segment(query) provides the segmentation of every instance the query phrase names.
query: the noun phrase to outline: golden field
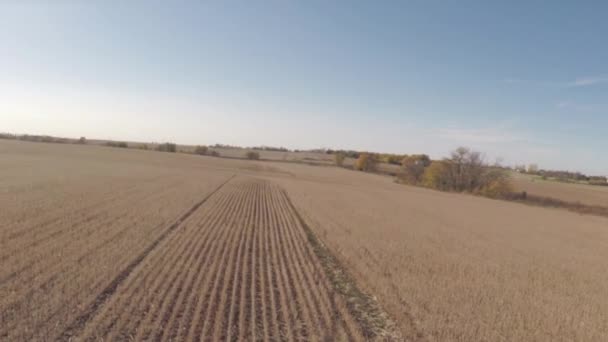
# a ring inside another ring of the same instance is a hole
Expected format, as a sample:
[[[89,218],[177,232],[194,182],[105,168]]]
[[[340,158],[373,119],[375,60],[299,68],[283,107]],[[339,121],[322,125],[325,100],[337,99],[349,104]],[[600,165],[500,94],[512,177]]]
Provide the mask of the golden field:
[[[92,146],[0,141],[0,341],[60,340],[363,340],[376,339],[446,341],[603,341],[608,334],[608,248],[608,219],[464,195],[444,193],[396,184],[392,178],[343,169],[291,163],[251,161]],[[315,247],[311,232],[333,254],[362,291],[374,298],[398,329],[393,334],[374,335],[325,267],[326,263]]]

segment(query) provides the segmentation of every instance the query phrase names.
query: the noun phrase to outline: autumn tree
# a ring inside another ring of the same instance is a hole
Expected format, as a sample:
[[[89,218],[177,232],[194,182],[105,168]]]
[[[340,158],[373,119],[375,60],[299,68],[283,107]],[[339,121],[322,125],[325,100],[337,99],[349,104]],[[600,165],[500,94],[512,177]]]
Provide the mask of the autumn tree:
[[[206,146],[197,146],[195,149],[194,153],[200,155],[206,155],[208,152],[208,147]]]
[[[377,158],[374,154],[370,153],[361,153],[355,163],[355,169],[357,170],[369,172],[376,170]]]
[[[424,154],[420,155],[413,155],[406,157],[402,160],[402,172],[401,177],[403,181],[409,184],[419,184],[421,181],[426,168],[431,164],[431,160],[429,156]]]
[[[247,159],[254,160],[259,160],[260,158],[260,154],[258,152],[252,151],[248,151],[245,155]]]
[[[342,167],[344,163],[345,157],[346,157],[345,153],[341,152],[336,152],[334,156],[336,165],[340,167]]]
[[[539,168],[537,164],[530,164],[529,166],[528,164],[527,172],[531,174],[537,174],[539,172]]]
[[[449,167],[448,163],[444,161],[432,161],[430,165],[425,170],[423,174],[421,184],[426,187],[444,191],[449,191],[451,189],[448,183]]]
[[[452,152],[450,157],[440,162],[432,162],[425,171],[422,177],[422,184],[428,187],[445,191],[468,192],[481,194],[490,197],[502,197],[507,195],[512,191],[510,178],[508,173],[503,169],[495,167],[491,167],[484,163],[481,153],[465,148],[461,147]]]

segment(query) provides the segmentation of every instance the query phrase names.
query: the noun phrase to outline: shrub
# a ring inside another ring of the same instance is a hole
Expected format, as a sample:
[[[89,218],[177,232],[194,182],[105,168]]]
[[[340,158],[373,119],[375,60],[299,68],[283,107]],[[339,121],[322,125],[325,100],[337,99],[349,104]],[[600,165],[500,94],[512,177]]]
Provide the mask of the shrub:
[[[420,183],[426,168],[431,165],[431,160],[429,156],[425,155],[414,155],[403,158],[402,163],[402,168],[401,179],[406,183],[415,185]]]
[[[12,140],[17,139],[17,136],[9,133],[0,133],[0,139],[7,139]]]
[[[335,162],[337,166],[342,167],[344,163],[345,157],[346,157],[345,153],[341,152],[338,152],[334,154],[334,156]]]
[[[260,158],[260,154],[258,152],[252,151],[248,151],[247,153],[246,151],[245,157],[250,160],[259,160]]]
[[[177,150],[177,146],[176,144],[167,142],[168,143],[164,143],[157,146],[156,150],[159,151],[164,152],[168,152],[175,153]]]
[[[508,174],[508,173],[501,169],[487,169],[484,173],[478,193],[484,196],[494,198],[505,198],[514,191]]]
[[[448,171],[446,162],[442,161],[433,161],[425,170],[422,177],[422,185],[426,187],[444,191],[448,191],[449,189],[447,182],[447,177]]]
[[[127,148],[129,147],[127,143],[125,142],[121,142],[109,141],[105,144],[110,147],[123,148]]]
[[[210,155],[214,157],[220,157],[220,153],[217,151],[214,150],[210,152]]]
[[[387,162],[388,163],[394,165],[398,165],[402,164],[402,159],[404,159],[404,157],[396,155],[389,155],[386,160]]]
[[[206,146],[197,146],[195,149],[194,153],[200,155],[206,155],[208,152],[208,147]]]
[[[361,153],[355,163],[355,169],[357,170],[369,172],[376,170],[377,158],[374,154],[370,153]]]

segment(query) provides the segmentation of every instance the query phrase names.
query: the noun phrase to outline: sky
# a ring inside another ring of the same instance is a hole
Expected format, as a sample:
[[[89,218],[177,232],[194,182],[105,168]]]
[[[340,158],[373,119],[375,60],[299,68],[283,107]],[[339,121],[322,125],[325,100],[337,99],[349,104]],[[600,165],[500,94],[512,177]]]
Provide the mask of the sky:
[[[317,148],[349,149],[408,154],[425,153],[439,159],[460,145],[482,151],[490,163],[500,159],[506,165],[536,163],[547,169],[561,169],[608,175],[608,1],[306,1],[284,0],[250,1],[80,1],[5,0],[0,2],[0,131],[6,132],[153,142],[168,141],[184,144],[228,144],[246,146],[268,145],[302,149]]]

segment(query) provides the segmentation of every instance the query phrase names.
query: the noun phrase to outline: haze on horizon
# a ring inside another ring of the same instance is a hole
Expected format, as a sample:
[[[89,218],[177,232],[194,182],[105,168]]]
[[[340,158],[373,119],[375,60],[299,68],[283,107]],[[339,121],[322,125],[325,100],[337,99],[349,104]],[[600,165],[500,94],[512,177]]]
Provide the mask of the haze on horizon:
[[[401,153],[426,153],[437,159],[461,144],[485,152],[490,160],[501,157],[506,165],[537,163],[542,167],[608,175],[608,160],[605,155],[608,144],[608,47],[606,43],[608,3],[533,4],[522,1],[495,4],[479,1],[445,3],[440,1],[400,2],[267,1],[254,4],[249,2],[191,1],[165,2],[69,1],[51,2],[14,0],[0,3],[0,131],[138,141],[172,141],[184,144],[268,145],[302,149],[323,147]]]

